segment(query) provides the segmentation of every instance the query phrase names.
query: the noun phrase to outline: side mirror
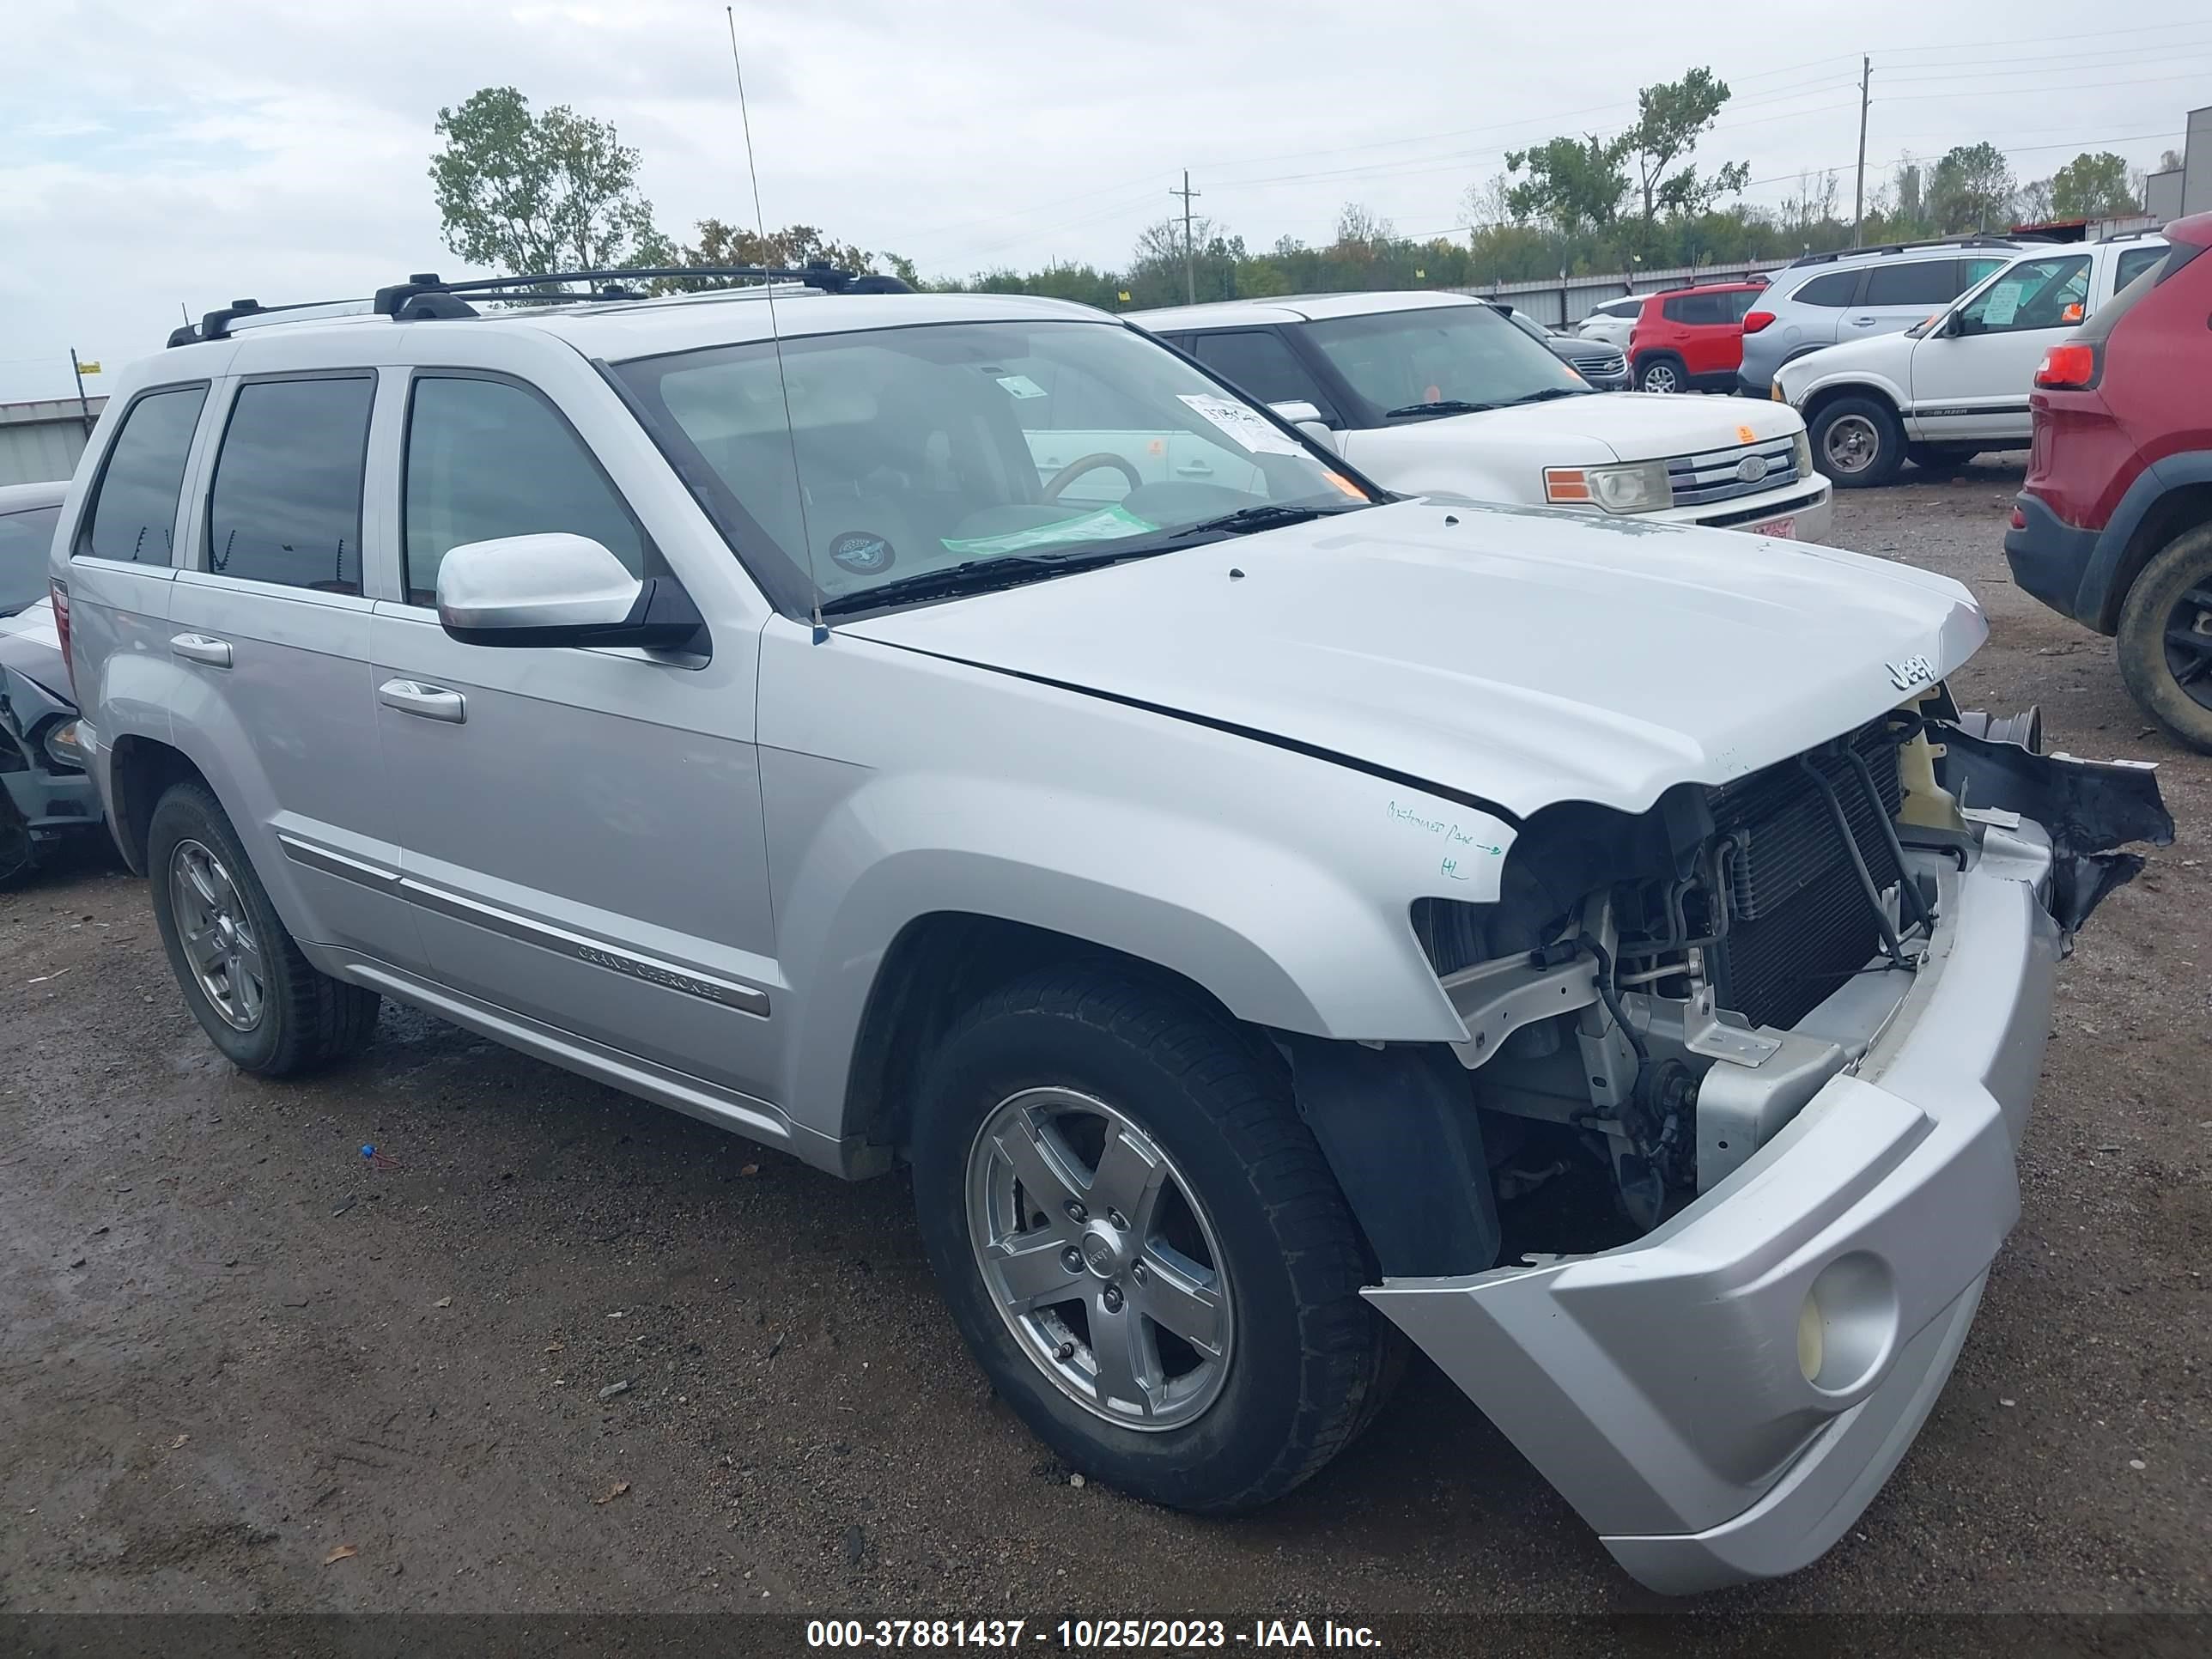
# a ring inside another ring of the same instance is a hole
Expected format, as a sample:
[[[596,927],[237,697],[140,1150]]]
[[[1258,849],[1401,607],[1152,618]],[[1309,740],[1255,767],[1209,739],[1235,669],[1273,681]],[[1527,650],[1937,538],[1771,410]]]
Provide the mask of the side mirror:
[[[1302,434],[1323,448],[1334,453],[1341,453],[1336,437],[1326,422],[1318,407],[1308,400],[1291,400],[1270,404],[1268,407],[1279,418],[1298,428]]]
[[[634,577],[604,544],[580,535],[554,532],[461,544],[448,551],[440,566],[436,591],[439,620],[447,633],[462,642],[486,646],[528,647],[597,645],[672,648],[690,642],[704,622],[681,587],[669,579]]]

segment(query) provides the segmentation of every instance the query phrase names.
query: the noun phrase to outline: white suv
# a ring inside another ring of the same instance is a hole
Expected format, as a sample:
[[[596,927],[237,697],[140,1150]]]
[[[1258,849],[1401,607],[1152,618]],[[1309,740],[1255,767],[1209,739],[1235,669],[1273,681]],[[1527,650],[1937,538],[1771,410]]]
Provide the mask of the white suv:
[[[1314,426],[1316,436],[1388,488],[1411,493],[1455,492],[1480,501],[1554,506],[1595,517],[1692,524],[1817,542],[1828,532],[1831,486],[1813,471],[1803,421],[1769,402],[1598,392],[1485,300],[1446,293],[1411,290],[1237,301],[1132,313],[1129,319],[1173,344],[1288,418]]]
[[[1955,468],[1984,450],[2024,447],[2031,434],[2029,394],[2041,355],[2137,276],[2158,264],[2167,245],[2161,236],[2132,234],[2092,244],[2063,246],[2019,255],[1948,306],[1911,329],[1826,347],[1784,364],[1775,374],[1772,397],[1801,410],[1811,433],[1816,465],[1842,488],[1872,487],[1893,481],[1906,459],[1930,471]]]
[[[1575,325],[1575,331],[1582,337],[1599,341],[1626,353],[1647,295],[1633,294],[1599,305]]]
[[[337,1061],[370,1042],[385,996],[850,1177],[911,1164],[919,1231],[956,1324],[1000,1396],[1074,1468],[1158,1502],[1210,1511],[1263,1504],[1316,1473],[1370,1420],[1417,1342],[1565,1492],[1632,1574],[1674,1591],[1793,1570],[1840,1539],[1904,1452],[1951,1369],[2020,1198],[2014,1172],[2065,933],[2134,867],[2101,848],[2171,830],[2149,772],[2042,757],[1955,714],[1941,683],[1986,636],[1982,612],[1955,581],[1855,555],[1554,511],[1397,499],[1145,333],[1080,306],[1007,296],[810,292],[473,307],[546,296],[536,276],[490,287],[411,279],[343,322],[260,321],[233,307],[122,377],[65,500],[52,567],[90,764],[191,1011],[222,1054],[265,1077]],[[1556,1169],[1583,1201],[1511,1207]]]

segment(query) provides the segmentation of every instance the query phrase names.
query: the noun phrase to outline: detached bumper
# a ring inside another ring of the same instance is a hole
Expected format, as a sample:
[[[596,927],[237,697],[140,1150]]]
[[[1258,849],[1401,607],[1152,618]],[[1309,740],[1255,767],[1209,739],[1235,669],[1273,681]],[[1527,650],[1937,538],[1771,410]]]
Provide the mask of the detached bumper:
[[[2052,858],[2042,834],[2028,823],[2014,833],[1990,828],[1973,866],[1941,877],[1939,933],[1909,992],[1856,1073],[1838,1076],[1744,1166],[1650,1236],[1605,1254],[1449,1279],[1388,1280],[1366,1293],[1462,1387],[1583,1515],[1627,1571],[1653,1589],[1680,1594],[1790,1571],[1815,1559],[1850,1526],[1904,1455],[1951,1371],[1978,1304],[1988,1267],[2019,1212],[2015,1162],[2047,1032],[2061,933],[2047,909]]]

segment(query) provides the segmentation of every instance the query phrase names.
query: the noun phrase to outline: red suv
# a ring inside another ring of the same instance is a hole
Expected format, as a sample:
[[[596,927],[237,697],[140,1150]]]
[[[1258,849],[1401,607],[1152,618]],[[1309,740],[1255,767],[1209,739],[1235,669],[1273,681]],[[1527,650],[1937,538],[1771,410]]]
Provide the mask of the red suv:
[[[2046,605],[2116,640],[2119,670],[2132,696],[2160,726],[2187,746],[2212,754],[2212,258],[2202,258],[2212,240],[2212,214],[2200,214],[2167,226],[2168,251],[2070,336],[2048,349],[2033,379],[2030,465],[2003,544],[2015,583]]]
[[[1741,357],[1744,319],[1765,289],[1765,283],[1719,283],[1648,295],[1631,333],[1629,355],[1637,388],[1645,392],[1735,391]]]

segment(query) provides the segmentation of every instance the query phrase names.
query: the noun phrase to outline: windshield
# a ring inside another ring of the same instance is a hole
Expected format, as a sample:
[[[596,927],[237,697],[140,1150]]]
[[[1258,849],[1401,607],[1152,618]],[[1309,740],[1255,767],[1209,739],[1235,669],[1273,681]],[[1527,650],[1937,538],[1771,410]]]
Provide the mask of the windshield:
[[[631,362],[615,370],[703,506],[787,614],[862,609],[876,589],[897,604],[939,577],[960,576],[971,588],[1032,578],[1108,557],[1173,550],[1180,537],[1237,513],[1247,516],[1208,537],[1285,521],[1285,509],[1338,510],[1369,503],[1370,496],[1279,424],[1148,337],[1109,322],[937,324],[786,339],[781,355],[766,341]]]
[[[48,557],[60,511],[58,505],[0,516],[0,616],[12,615],[48,597]]]
[[[1429,408],[1440,414],[1534,400],[1539,396],[1589,392],[1586,384],[1547,349],[1487,305],[1468,304],[1310,321],[1303,330],[1362,400],[1370,405],[1368,425],[1382,419],[1415,417]]]

